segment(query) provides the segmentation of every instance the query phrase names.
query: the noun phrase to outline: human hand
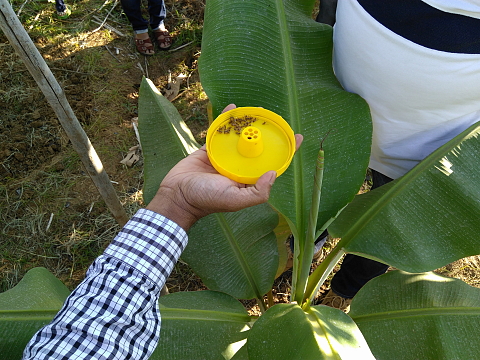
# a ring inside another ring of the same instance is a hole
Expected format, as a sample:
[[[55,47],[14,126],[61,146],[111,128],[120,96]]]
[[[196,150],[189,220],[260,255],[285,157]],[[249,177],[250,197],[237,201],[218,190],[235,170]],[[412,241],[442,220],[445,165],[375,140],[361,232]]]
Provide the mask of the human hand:
[[[261,176],[255,185],[251,186],[236,182],[218,173],[213,167],[209,160],[204,146],[202,148],[191,154],[173,167],[163,180],[157,193],[146,208],[161,214],[175,222],[187,231],[198,219],[215,212],[232,212],[263,203],[268,200],[271,188],[276,178],[276,172],[272,170]],[[297,150],[303,140],[303,135],[295,135]],[[231,109],[231,104],[224,111]]]

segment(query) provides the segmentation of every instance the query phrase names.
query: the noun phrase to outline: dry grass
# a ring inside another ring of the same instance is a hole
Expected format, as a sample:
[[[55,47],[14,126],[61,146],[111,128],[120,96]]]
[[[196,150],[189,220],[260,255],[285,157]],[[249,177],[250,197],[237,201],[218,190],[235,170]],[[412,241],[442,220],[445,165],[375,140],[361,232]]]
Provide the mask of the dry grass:
[[[4,36],[0,32],[0,60],[5,65],[0,72],[0,292],[12,288],[31,267],[45,266],[72,289],[81,281],[89,264],[97,257],[120,230],[85,171],[42,93]],[[140,163],[130,169],[119,163],[131,147],[138,144],[130,120],[137,115],[138,85],[146,71],[160,89],[166,87],[169,70],[174,76],[181,72],[189,75],[189,83],[182,86],[180,95],[176,101],[180,112],[194,124],[199,123],[197,140],[201,140],[201,126],[206,127],[206,97],[198,81],[196,61],[199,55],[204,1],[167,0],[168,17],[167,24],[174,36],[174,47],[189,43],[180,51],[159,53],[153,57],[146,59],[134,51],[131,28],[118,2],[98,0],[74,2],[72,16],[66,21],[56,20],[54,3],[30,1],[25,4],[19,17],[63,88],[71,105],[97,151],[122,203],[130,215],[142,206],[143,169]],[[189,288],[201,286],[191,282],[192,272],[180,263],[171,279],[172,288]],[[103,20],[108,14],[108,24],[125,33],[125,38],[105,29],[94,31],[99,25],[93,22],[95,16]],[[13,0],[13,7],[16,12],[25,1]],[[107,49],[118,48],[117,61]]]

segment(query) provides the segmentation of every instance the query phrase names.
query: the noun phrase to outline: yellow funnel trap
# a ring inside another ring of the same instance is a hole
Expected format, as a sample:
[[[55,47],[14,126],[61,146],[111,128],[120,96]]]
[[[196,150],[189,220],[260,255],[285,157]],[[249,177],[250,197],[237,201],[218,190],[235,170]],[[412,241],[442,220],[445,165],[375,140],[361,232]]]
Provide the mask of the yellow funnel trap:
[[[206,143],[207,153],[214,168],[221,174],[240,183],[249,184],[254,184],[262,174],[274,169],[279,177],[288,167],[295,152],[295,141],[294,134],[288,123],[280,116],[273,112],[262,108],[254,107],[240,107],[220,114],[210,126],[207,133]]]

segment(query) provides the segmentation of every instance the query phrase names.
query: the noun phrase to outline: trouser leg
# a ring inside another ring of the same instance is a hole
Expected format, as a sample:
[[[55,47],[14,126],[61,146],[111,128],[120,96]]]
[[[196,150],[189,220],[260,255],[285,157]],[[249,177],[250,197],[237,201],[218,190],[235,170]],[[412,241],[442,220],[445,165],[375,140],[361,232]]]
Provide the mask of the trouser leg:
[[[165,4],[163,0],[149,0],[148,5],[149,3],[148,8],[150,16],[150,25],[152,29],[153,30],[154,30],[158,29],[163,22],[166,16],[166,11]]]
[[[60,12],[64,12],[66,9],[66,8],[65,4],[63,0],[57,0],[55,1],[56,5],[56,11],[62,13]]]
[[[141,0],[121,0],[121,4],[125,14],[130,22],[134,31],[143,31],[148,29],[148,21],[144,19],[141,13]]]
[[[321,0],[319,7],[319,12],[316,18],[316,21],[320,23],[324,23],[333,26],[335,23],[336,15],[337,1],[339,0]]]
[[[341,266],[340,270],[336,273],[331,282],[331,287],[334,292],[344,297],[349,298],[354,297],[359,290],[370,280],[386,272],[389,266],[379,262],[351,254],[347,254]],[[394,180],[372,169],[373,185],[372,190]]]

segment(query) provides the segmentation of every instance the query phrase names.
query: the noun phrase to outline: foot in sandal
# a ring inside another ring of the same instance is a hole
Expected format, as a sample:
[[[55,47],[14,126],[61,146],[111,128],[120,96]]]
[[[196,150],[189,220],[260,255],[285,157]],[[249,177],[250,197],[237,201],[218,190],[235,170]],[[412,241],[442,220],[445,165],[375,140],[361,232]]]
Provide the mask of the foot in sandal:
[[[150,56],[154,54],[154,47],[148,34],[149,33],[138,33],[140,34],[135,34],[135,44],[138,51],[140,53],[147,56]]]
[[[162,50],[166,50],[170,48],[172,44],[172,39],[167,29],[163,28],[159,28],[159,29],[153,31],[155,37],[159,48]]]

